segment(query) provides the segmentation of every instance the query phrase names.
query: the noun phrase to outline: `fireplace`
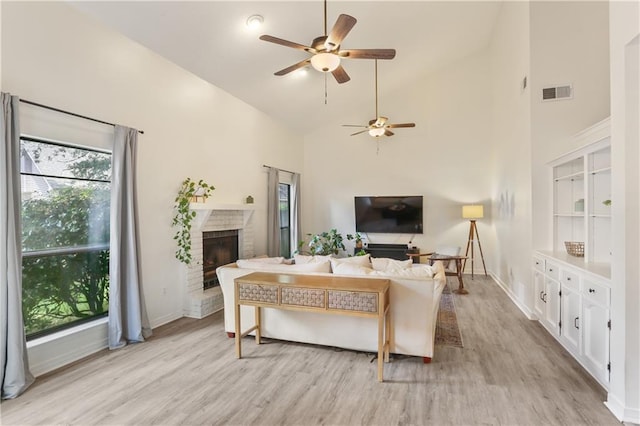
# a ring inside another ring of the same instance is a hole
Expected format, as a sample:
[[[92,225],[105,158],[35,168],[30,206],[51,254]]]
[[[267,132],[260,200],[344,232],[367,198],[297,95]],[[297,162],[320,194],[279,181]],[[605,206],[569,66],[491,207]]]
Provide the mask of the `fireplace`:
[[[217,267],[234,262],[238,259],[238,229],[234,230],[212,231],[202,232],[203,268],[203,290],[218,286],[220,285],[215,271]]]

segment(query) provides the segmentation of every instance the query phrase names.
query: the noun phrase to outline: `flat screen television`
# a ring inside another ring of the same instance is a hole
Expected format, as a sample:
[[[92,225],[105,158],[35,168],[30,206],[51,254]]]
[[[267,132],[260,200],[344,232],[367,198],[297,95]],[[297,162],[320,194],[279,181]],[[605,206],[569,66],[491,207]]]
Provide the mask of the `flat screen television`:
[[[356,231],[363,233],[396,233],[419,234],[423,233],[423,196],[355,196],[355,217]]]

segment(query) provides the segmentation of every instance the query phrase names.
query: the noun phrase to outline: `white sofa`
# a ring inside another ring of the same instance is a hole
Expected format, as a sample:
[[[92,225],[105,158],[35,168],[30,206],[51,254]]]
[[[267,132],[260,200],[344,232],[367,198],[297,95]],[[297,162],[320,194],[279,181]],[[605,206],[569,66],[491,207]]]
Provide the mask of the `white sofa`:
[[[380,272],[370,278],[387,278],[391,280],[390,295],[392,326],[390,337],[390,352],[400,354],[423,357],[425,363],[430,362],[434,352],[435,327],[441,294],[445,284],[445,272],[441,262],[437,262],[432,265],[433,277],[398,276],[397,272]],[[320,313],[266,308],[262,310],[262,336],[284,340],[323,345],[370,352],[377,352],[377,323],[375,319]],[[224,299],[224,314],[225,330],[230,337],[235,336],[234,291],[234,279],[256,271],[321,275],[332,275],[332,272],[304,272],[304,265],[273,265],[266,263],[258,267],[240,268],[235,263],[216,268]],[[243,331],[255,325],[254,308],[249,306],[241,306],[241,322]],[[338,276],[354,276],[351,274],[334,274]],[[359,277],[369,276],[356,273]]]

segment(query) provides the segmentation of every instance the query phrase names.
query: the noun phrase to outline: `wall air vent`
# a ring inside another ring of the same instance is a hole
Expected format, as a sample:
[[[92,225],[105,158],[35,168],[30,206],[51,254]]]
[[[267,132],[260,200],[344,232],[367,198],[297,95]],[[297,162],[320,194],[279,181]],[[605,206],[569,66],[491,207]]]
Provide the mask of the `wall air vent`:
[[[543,87],[542,92],[542,101],[550,101],[557,100],[572,99],[573,95],[572,85],[562,85],[560,86],[553,86]]]

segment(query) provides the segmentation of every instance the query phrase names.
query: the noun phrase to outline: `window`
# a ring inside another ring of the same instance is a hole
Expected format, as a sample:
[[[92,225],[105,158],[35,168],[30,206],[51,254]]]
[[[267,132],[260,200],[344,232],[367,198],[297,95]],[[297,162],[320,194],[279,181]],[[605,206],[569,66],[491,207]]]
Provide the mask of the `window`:
[[[27,338],[31,339],[105,315],[108,311],[109,265],[109,229],[111,153],[26,137],[21,139],[22,244],[23,256],[22,266],[23,280],[23,313]]]
[[[291,257],[291,237],[290,216],[291,214],[290,185],[286,183],[279,183],[279,201],[280,223],[280,255],[286,258]]]

